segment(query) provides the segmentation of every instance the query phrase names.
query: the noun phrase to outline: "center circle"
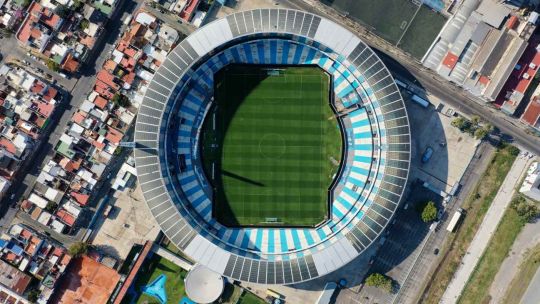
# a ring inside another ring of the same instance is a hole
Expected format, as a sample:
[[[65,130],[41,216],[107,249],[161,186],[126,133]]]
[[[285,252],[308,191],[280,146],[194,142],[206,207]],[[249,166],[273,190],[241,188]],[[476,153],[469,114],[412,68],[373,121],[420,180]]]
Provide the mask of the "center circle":
[[[272,133],[268,134],[264,134],[259,143],[259,151],[265,158],[272,159],[280,159],[285,153],[287,148],[286,146],[286,142],[285,138],[281,135],[276,133]]]

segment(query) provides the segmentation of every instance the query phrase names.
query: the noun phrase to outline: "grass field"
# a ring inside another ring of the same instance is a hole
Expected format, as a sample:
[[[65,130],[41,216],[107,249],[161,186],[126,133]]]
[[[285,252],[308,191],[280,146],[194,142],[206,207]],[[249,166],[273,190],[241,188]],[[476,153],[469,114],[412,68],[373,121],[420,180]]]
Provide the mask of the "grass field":
[[[161,274],[165,274],[167,278],[165,285],[166,292],[168,300],[168,303],[179,303],[180,299],[185,296],[184,278],[187,273],[177,265],[157,255],[155,255],[145,262],[145,263],[141,268],[137,277],[134,287],[138,297],[133,303],[142,304],[144,303],[149,304],[160,304],[158,299],[142,293],[142,289],[144,286],[149,284]]]
[[[421,59],[447,20],[443,15],[435,12],[423,4],[420,8],[410,0],[322,0],[322,2],[334,8],[343,13],[347,13],[350,18],[364,25],[371,31],[393,44],[397,43],[403,34],[403,37],[400,43],[401,48],[418,59]]]
[[[424,5],[423,5],[418,12],[418,13],[408,28],[399,45],[400,48],[414,56],[415,58],[420,59],[424,56],[430,46],[446,22],[447,20],[443,15],[434,13],[431,9]]]
[[[328,213],[327,191],[337,167],[331,158],[339,162],[341,153],[341,137],[336,120],[328,118],[334,115],[329,105],[330,79],[326,73],[316,67],[280,67],[279,75],[271,74],[265,66],[232,66],[219,72],[215,77],[215,108],[208,114],[203,128],[202,153],[205,170],[215,187],[213,213],[221,223],[230,226],[258,226],[262,225],[313,226],[325,219]],[[277,219],[272,224],[270,219]]]
[[[440,255],[445,257],[431,278],[430,283],[425,290],[420,303],[439,303],[442,296],[459,265],[480,225],[484,217],[514,161],[517,155],[511,150],[516,149],[512,146],[508,145],[503,147],[496,152],[486,170],[479,179],[474,189],[464,202],[462,206],[467,212],[467,214],[455,235],[451,236],[441,251]]]

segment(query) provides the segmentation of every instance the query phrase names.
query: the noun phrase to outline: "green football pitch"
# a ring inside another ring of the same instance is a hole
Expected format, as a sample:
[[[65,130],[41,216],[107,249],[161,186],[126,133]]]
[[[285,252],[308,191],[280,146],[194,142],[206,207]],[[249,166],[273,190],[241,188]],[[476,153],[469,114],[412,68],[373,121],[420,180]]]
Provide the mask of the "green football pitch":
[[[277,67],[232,65],[215,74],[214,105],[204,122],[202,134],[202,157],[206,174],[211,181],[214,190],[213,215],[220,222],[228,226],[314,226],[327,218],[329,210],[328,189],[337,170],[341,155],[341,137],[338,124],[329,105],[330,91],[330,77],[317,67]]]

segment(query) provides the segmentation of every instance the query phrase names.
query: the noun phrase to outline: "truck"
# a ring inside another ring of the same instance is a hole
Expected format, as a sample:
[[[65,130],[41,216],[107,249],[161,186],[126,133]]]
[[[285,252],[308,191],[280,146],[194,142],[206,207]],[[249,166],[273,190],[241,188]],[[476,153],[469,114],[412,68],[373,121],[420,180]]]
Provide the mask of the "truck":
[[[454,214],[449,223],[446,229],[450,232],[454,232],[457,226],[462,218],[464,214],[464,210],[461,208],[459,208]]]

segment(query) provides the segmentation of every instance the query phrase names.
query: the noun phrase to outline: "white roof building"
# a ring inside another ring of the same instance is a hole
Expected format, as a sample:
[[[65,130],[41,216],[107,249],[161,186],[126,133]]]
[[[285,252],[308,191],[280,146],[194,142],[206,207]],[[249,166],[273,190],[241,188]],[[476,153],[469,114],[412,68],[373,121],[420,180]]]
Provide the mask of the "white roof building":
[[[49,201],[44,198],[41,197],[34,193],[32,193],[28,199],[28,201],[32,202],[32,203],[41,208],[44,209],[47,207],[48,202]]]
[[[528,197],[536,201],[540,201],[540,166],[538,162],[532,163],[527,172],[527,175],[519,191]]]

